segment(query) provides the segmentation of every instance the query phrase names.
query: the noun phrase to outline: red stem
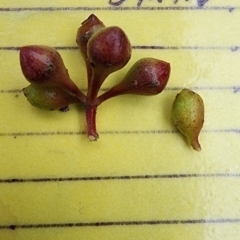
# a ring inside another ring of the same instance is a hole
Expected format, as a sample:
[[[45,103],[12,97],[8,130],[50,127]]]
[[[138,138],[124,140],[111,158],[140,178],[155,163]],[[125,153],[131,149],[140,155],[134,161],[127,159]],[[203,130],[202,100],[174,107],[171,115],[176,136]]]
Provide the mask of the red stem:
[[[86,102],[86,96],[76,85],[70,78],[69,75],[65,82],[64,82],[59,86],[61,87],[73,95],[84,105]]]
[[[82,104],[85,105],[86,103],[86,97],[84,93],[79,89],[75,90],[77,91],[71,92],[71,93],[75,95]]]
[[[86,111],[86,116],[87,134],[88,136],[90,141],[94,141],[98,139],[99,136],[96,129],[96,114],[98,105],[96,103],[97,96],[100,88],[103,82],[109,74],[107,73],[101,69],[95,70],[97,69],[92,68],[91,76],[92,75],[91,81],[88,81],[89,86],[88,87],[88,91],[86,99],[85,107]]]
[[[95,141],[97,140],[99,136],[96,130],[96,115],[97,107],[95,106],[86,106],[86,118],[87,130],[87,134],[90,141]]]
[[[124,94],[124,91],[120,91],[116,85],[115,87],[113,87],[108,90],[102,94],[98,97],[96,99],[96,104],[99,105],[103,102],[110,98]]]
[[[107,78],[108,74],[105,74],[105,72],[100,70],[100,71],[93,70],[92,75],[92,79],[90,85],[88,89],[88,92],[87,96],[89,105],[94,105],[94,103],[96,99],[100,88],[105,79]]]
[[[87,80],[88,86],[87,84],[89,90],[89,88],[90,88],[92,80],[92,68],[88,60],[89,59],[85,59],[85,64],[87,72]]]

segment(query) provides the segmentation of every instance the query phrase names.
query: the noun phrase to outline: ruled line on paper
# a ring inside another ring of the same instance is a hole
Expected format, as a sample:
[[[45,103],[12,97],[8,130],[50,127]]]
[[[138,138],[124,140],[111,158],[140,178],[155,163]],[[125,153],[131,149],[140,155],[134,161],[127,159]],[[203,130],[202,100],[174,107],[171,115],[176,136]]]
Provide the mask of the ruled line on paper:
[[[160,220],[138,221],[120,221],[98,222],[86,222],[70,223],[66,223],[34,224],[30,224],[14,225],[16,224],[8,225],[0,225],[0,230],[9,229],[7,230],[24,229],[28,229],[49,228],[63,228],[84,227],[100,227],[121,226],[132,226],[153,225],[165,225],[186,224],[217,224],[236,223],[240,223],[240,219],[238,218],[233,219],[229,218],[224,218],[226,219],[196,219],[190,220],[192,219],[186,220]]]
[[[22,137],[28,137],[43,136],[41,137],[53,136],[84,135],[87,133],[84,131],[75,131],[77,132],[71,131],[43,131],[41,132],[16,132],[0,133],[0,137],[15,137],[13,138]],[[173,134],[178,133],[178,130],[172,130],[167,129],[165,130],[112,130],[100,131],[101,136],[102,135],[131,135],[146,134],[150,135],[163,134]],[[240,133],[240,129],[236,128],[230,128],[228,129],[204,129],[203,128],[202,133],[224,133],[229,134],[233,133],[238,134]]]
[[[46,177],[42,178],[18,178],[4,179],[0,179],[0,184],[8,184],[19,183],[17,184],[26,183],[39,183],[60,182],[70,182],[91,181],[105,181],[126,180],[141,180],[162,179],[170,179],[191,178],[240,178],[240,173],[201,173],[199,174],[157,174],[149,175],[151,174],[139,175],[133,175],[111,176],[103,176],[81,177],[66,177],[50,178]]]
[[[190,11],[188,10],[197,11],[195,10],[202,11],[227,11],[231,12],[236,10],[240,10],[240,6],[202,6],[204,7],[198,6],[169,6],[163,7],[159,6],[155,7],[143,7],[139,6],[125,7],[118,7],[120,6],[112,7],[88,7],[84,6],[74,7],[44,7],[38,6],[40,7],[2,7],[0,8],[0,12],[10,12],[31,11],[107,11],[105,10],[112,11],[164,11]]]
[[[132,49],[149,50],[229,50],[233,52],[240,50],[240,45],[226,46],[182,46],[174,46],[154,45],[134,45],[133,44]],[[0,51],[19,51],[21,47],[17,46],[0,46]],[[76,46],[52,46],[57,50],[78,50],[78,47]]]
[[[240,46],[205,46],[156,46],[143,45],[139,46],[132,46],[133,49],[139,49],[143,50],[145,49],[149,50],[151,49],[156,50],[160,49],[158,50],[231,50],[232,52],[236,51],[240,49]]]
[[[240,92],[240,85],[238,86],[195,86],[189,87],[189,89],[194,90],[201,90],[203,91],[208,90],[215,91],[213,90],[222,91],[230,90],[234,92],[232,93],[236,93]],[[0,89],[0,94],[11,94],[22,93],[22,89],[9,89],[3,90],[5,89]],[[170,91],[179,91],[183,89],[185,87],[181,87],[175,86],[177,87],[167,87],[163,90]],[[100,91],[102,92],[104,92],[110,89],[108,88],[101,88]],[[87,90],[85,87],[84,89],[80,89],[84,92],[88,91]]]

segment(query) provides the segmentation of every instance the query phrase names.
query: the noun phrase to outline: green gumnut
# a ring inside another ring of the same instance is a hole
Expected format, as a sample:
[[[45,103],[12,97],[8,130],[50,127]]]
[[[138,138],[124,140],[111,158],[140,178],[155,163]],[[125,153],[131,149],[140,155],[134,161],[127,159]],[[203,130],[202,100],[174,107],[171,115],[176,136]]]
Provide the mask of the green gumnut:
[[[198,137],[203,126],[204,120],[204,104],[202,98],[198,94],[193,91],[189,89],[183,89],[176,97],[172,107],[172,118],[175,125],[178,129],[188,140],[192,146],[194,150],[199,151],[201,150],[201,146],[198,140]]]
[[[49,110],[55,110],[68,111],[69,109],[68,105],[79,101],[78,99],[69,93],[60,88],[56,87],[42,87],[37,85],[31,84],[29,86],[23,89],[24,94],[29,102],[34,106],[42,109]]]

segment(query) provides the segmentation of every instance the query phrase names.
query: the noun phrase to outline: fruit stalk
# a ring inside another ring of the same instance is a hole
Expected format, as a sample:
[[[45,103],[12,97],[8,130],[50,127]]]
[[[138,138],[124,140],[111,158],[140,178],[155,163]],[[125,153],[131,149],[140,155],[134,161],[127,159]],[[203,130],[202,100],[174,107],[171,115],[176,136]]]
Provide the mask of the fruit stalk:
[[[96,141],[99,137],[99,136],[96,129],[96,117],[97,107],[95,106],[88,106],[85,108],[86,114],[86,123],[87,135],[90,141]]]
[[[92,76],[92,80],[88,90],[87,101],[85,105],[86,119],[86,121],[87,135],[90,141],[96,141],[99,137],[99,136],[96,129],[96,115],[98,104],[97,106],[96,101],[98,93],[103,81],[105,80],[107,76],[103,74],[105,73],[103,72],[98,72],[94,71]]]

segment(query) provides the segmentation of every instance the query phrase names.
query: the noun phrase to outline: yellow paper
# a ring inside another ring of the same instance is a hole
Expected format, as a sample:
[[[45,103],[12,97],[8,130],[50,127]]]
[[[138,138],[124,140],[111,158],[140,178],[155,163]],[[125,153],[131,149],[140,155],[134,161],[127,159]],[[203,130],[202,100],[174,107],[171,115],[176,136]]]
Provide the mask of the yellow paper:
[[[208,0],[200,6],[195,0],[183,1],[165,0],[161,1],[149,0],[101,1],[66,0],[52,1],[13,1],[1,0],[0,17],[0,71],[1,75],[0,94],[0,240],[7,240],[97,240],[144,240],[180,240],[238,240],[240,235],[240,160],[238,154],[240,147],[239,135],[240,131],[240,112],[239,107],[240,95],[239,72],[240,54],[240,5],[239,1]],[[133,47],[131,60],[123,69],[111,75],[102,86],[101,92],[117,83],[124,75],[135,61],[144,57],[152,57],[164,60],[171,64],[171,76],[166,89],[159,95],[152,97],[133,96],[127,95],[111,99],[99,107],[97,115],[97,127],[100,137],[97,142],[89,142],[85,132],[85,114],[83,108],[72,104],[70,112],[46,111],[35,108],[28,103],[21,90],[28,85],[21,71],[19,60],[19,47],[32,44],[46,45],[58,48],[71,77],[82,90],[86,91],[86,74],[83,60],[76,46],[75,38],[78,27],[92,13],[99,17],[108,26],[117,25],[127,33]],[[202,96],[205,104],[205,120],[203,129],[199,139],[202,146],[202,152],[194,151],[176,129],[171,120],[171,107],[177,93],[184,87],[192,89]]]

